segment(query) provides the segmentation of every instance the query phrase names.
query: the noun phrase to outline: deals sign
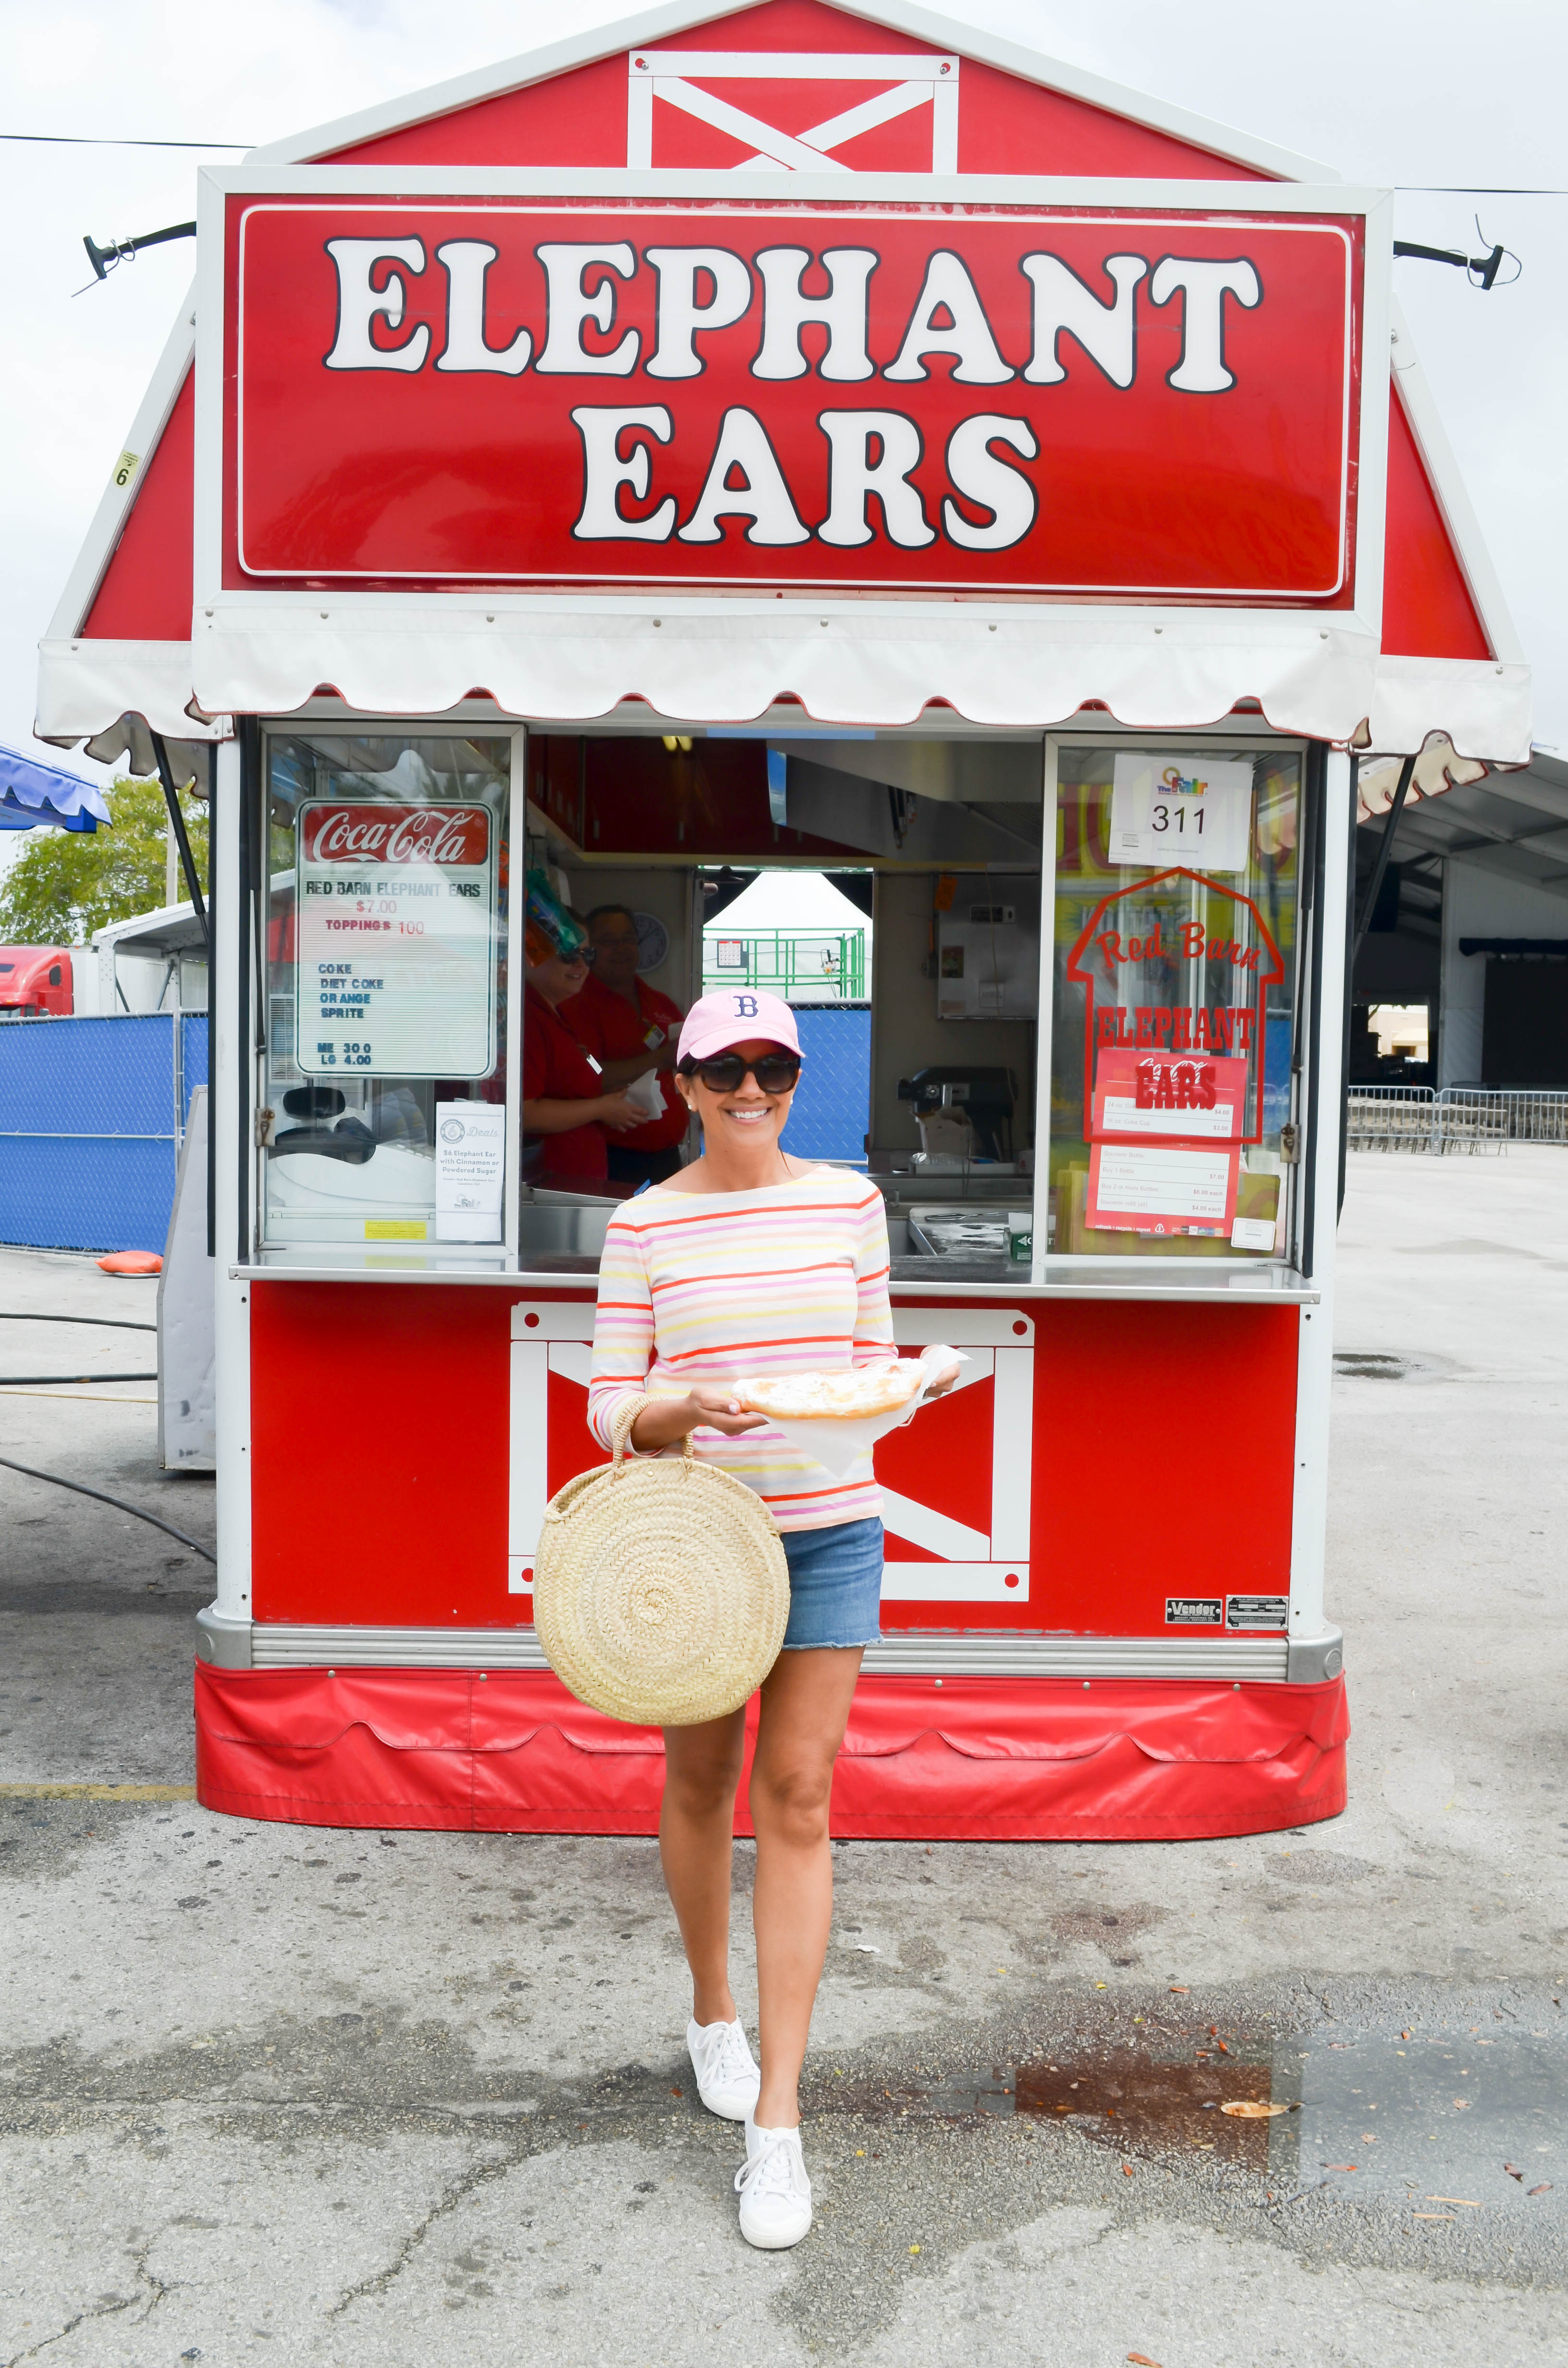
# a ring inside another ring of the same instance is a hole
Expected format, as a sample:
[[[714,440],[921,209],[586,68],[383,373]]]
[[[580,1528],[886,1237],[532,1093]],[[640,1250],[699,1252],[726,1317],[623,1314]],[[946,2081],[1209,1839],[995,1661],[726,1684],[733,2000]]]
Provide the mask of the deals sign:
[[[225,197],[222,586],[309,593],[550,586],[1001,593],[1346,608],[1354,606],[1364,217],[1256,197],[1202,209],[892,201],[332,194],[347,176],[296,172]]]
[[[303,1076],[481,1078],[494,1066],[496,1045],[493,817],[485,807],[322,800],[301,803],[297,818],[296,1060]]]

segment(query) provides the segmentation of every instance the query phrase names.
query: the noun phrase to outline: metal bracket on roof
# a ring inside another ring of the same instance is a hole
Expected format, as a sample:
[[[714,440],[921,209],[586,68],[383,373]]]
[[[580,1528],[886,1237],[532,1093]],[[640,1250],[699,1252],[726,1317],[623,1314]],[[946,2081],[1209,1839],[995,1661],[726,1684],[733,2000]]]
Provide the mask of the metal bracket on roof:
[[[83,243],[95,274],[95,280],[74,293],[80,294],[92,285],[105,281],[109,272],[125,260],[133,259],[142,249],[197,234],[198,224],[193,221],[126,239],[117,239],[101,247],[90,235],[85,235]]]

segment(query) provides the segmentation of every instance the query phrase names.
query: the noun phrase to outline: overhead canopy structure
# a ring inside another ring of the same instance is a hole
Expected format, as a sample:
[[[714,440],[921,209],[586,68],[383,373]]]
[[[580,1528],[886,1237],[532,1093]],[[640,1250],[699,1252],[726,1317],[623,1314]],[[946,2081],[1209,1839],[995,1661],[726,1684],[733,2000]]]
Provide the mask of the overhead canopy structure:
[[[95,833],[99,821],[109,821],[108,810],[100,791],[86,780],[0,746],[0,830],[25,830],[47,825],[86,834]]]
[[[145,726],[188,740],[227,736],[232,712],[290,712],[324,691],[365,712],[432,713],[481,695],[509,714],[563,720],[611,714],[627,700],[697,725],[791,712],[845,724],[909,725],[937,706],[971,723],[1037,730],[1093,708],[1127,725],[1203,726],[1238,710],[1338,746],[1405,755],[1438,734],[1470,764],[1522,765],[1529,758],[1528,674],[1402,317],[1386,305],[1387,211],[1367,214],[1366,353],[1346,363],[1373,406],[1344,479],[1359,503],[1353,577],[1313,596],[1146,587],[1085,597],[1070,584],[926,597],[904,585],[824,603],[741,587],[524,588],[504,578],[420,585],[363,575],[306,606],[260,572],[232,585],[215,575],[217,481],[199,497],[195,300],[184,305],[42,648],[38,732],[56,743],[131,741]],[[768,0],[718,18],[667,6],[252,153],[258,191],[289,167],[290,189],[370,188],[455,188],[463,176],[586,176],[583,189],[761,197],[786,188],[812,199],[910,188],[1101,211],[1175,200],[1307,214],[1353,200],[1332,170],[899,0],[846,9],[814,0]],[[1088,290],[1067,346],[1109,305]],[[1132,477],[1111,473],[1100,489],[1138,506]],[[215,435],[219,390],[210,381],[207,440]]]
[[[1401,928],[1437,939],[1441,914],[1443,866],[1456,858],[1502,882],[1562,902],[1565,910],[1556,936],[1568,928],[1568,765],[1538,750],[1528,768],[1492,774],[1474,768],[1470,779],[1455,780],[1436,807],[1428,796],[1405,804],[1396,822],[1390,854],[1399,874]],[[1360,850],[1362,869],[1369,874],[1374,859],[1368,832]],[[1504,951],[1502,939],[1483,951]]]

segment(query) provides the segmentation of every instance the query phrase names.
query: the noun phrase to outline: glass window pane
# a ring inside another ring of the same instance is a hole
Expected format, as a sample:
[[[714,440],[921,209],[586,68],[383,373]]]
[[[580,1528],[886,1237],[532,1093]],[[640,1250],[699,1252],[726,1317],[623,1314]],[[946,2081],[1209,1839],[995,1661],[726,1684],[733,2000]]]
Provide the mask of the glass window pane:
[[[267,745],[267,903],[266,1102],[275,1116],[265,1160],[264,1236],[268,1244],[501,1239],[499,1193],[486,1188],[478,1217],[437,1216],[437,1105],[506,1101],[506,912],[510,738],[301,733],[270,735]],[[485,1144],[488,1171],[494,1166],[493,1121],[472,1130]]]
[[[1281,1158],[1281,1128],[1292,1120],[1301,757],[1296,749],[1062,746],[1059,750],[1050,1173],[1051,1249],[1068,1255],[1283,1257],[1290,1237],[1289,1165]]]

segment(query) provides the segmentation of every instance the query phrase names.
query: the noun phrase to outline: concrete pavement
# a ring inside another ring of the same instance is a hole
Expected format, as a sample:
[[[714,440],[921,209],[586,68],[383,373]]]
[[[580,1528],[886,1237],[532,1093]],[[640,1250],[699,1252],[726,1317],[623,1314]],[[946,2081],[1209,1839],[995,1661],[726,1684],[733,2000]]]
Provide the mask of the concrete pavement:
[[[1568,2362],[1568,1881],[1562,1430],[1568,1368],[1558,1314],[1568,1261],[1568,1155],[1520,1146],[1500,1160],[1353,1158],[1342,1247],[1329,1611],[1344,1622],[1356,1734],[1346,1816],[1303,1833],[1176,1846],[841,1845],[834,1949],[814,2031],[806,2123],[819,2225],[793,2255],[753,2256],[733,2232],[734,2134],[697,2107],[679,2044],[687,2001],[651,1843],[356,1833],[236,1824],[178,1799],[0,1798],[0,2362],[528,2363],[977,2362],[1090,2368],[1141,2353],[1164,2368]],[[205,1564],[110,1510],[0,1472],[0,1782],[188,1785],[189,1615],[207,1594]],[[6,1398],[7,1452],[134,1498],[206,1537],[211,1486],[153,1471],[153,1412],[106,1385],[107,1404]],[[0,1253],[0,1305],[141,1311],[150,1287],[108,1283],[86,1262]],[[0,1326],[6,1372],[76,1366],[44,1326]],[[1216,2122],[1231,2092],[1300,2106],[1269,2123]]]

